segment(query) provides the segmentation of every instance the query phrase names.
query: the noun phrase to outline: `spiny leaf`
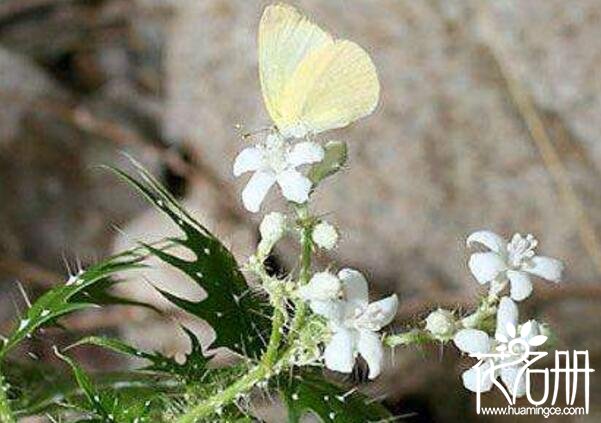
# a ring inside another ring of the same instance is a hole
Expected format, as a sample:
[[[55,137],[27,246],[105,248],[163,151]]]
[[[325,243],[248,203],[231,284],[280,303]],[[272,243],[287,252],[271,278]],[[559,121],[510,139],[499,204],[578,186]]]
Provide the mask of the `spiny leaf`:
[[[141,396],[142,392],[138,390],[135,397],[123,395],[123,390],[112,389],[106,390],[101,390],[96,387],[90,377],[78,363],[69,357],[61,353],[55,348],[55,354],[70,366],[76,381],[84,396],[86,401],[82,404],[71,401],[75,408],[87,412],[92,419],[99,419],[103,422],[128,423],[139,423],[157,421],[157,415],[151,416],[153,411],[156,411],[153,403],[159,398],[156,392],[150,391]]]
[[[225,347],[252,358],[258,358],[265,347],[264,338],[269,332],[270,322],[268,317],[271,313],[268,304],[253,292],[247,283],[232,253],[214,236],[185,210],[178,203],[158,182],[139,165],[134,162],[139,174],[139,180],[122,171],[113,169],[119,175],[135,187],[153,204],[169,217],[181,230],[184,236],[169,239],[174,243],[186,248],[195,255],[195,260],[188,260],[172,254],[165,249],[147,245],[148,250],[164,262],[176,268],[185,274],[205,291],[206,297],[199,301],[192,301],[178,297],[163,290],[159,290],[164,297],[180,308],[204,320],[211,325],[216,334],[216,338],[212,344],[212,348]]]
[[[26,362],[12,360],[6,363],[3,370],[10,385],[9,395],[13,399],[11,404],[16,415],[20,417],[53,412],[64,407],[58,404],[79,404],[86,400],[82,397],[83,393],[71,376],[60,369],[37,362],[33,365]],[[182,394],[185,386],[170,378],[160,378],[152,375],[130,371],[126,373],[122,372],[104,373],[97,376],[95,383],[99,390],[111,390],[119,393],[120,397],[125,400],[129,397],[136,399],[145,398],[158,393],[167,395]]]
[[[148,353],[137,349],[120,340],[112,338],[91,336],[83,339],[72,345],[70,348],[81,345],[93,345],[103,347],[129,356],[147,360],[152,363],[148,366],[144,367],[140,370],[171,375],[176,375],[181,377],[187,381],[198,381],[202,379],[207,371],[206,366],[211,356],[205,356],[201,346],[196,336],[189,329],[182,327],[190,339],[192,347],[191,351],[186,357],[185,361],[182,365],[172,358],[163,355],[157,352]]]
[[[143,259],[138,250],[132,250],[112,257],[97,264],[72,276],[67,283],[61,283],[48,291],[34,302],[18,325],[9,335],[0,348],[0,363],[7,353],[26,337],[30,336],[38,329],[55,323],[56,319],[75,311],[97,306],[91,295],[85,295],[86,290],[91,289],[95,283],[105,282],[109,276],[128,270],[144,267],[141,261]]]
[[[380,404],[371,400],[366,396],[354,390],[347,391],[325,380],[323,376],[314,371],[307,371],[280,381],[280,390],[283,395],[288,411],[288,422],[293,423],[299,422],[304,414],[311,413],[318,417],[324,422],[357,423],[375,422],[390,418],[391,414]]]
[[[147,308],[160,314],[162,312],[153,305],[117,296],[111,293],[110,290],[114,286],[125,282],[117,278],[111,277],[107,277],[98,281],[84,290],[75,294],[71,300],[76,302],[83,301],[87,301],[92,302],[97,305],[126,305]]]

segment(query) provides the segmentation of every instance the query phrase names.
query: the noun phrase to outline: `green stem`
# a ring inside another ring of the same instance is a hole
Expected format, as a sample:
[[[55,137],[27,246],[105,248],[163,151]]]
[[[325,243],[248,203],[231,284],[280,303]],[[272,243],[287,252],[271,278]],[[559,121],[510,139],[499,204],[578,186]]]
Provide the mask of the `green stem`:
[[[238,395],[248,391],[269,374],[269,369],[265,365],[260,364],[237,381],[222,391],[202,402],[190,410],[176,421],[179,423],[195,423],[200,419],[211,415],[217,413],[219,409],[234,401]]]
[[[273,316],[272,323],[272,328],[270,336],[270,340],[261,361],[265,367],[270,368],[275,364],[278,358],[278,352],[282,337],[283,328],[285,321],[285,316],[280,306],[281,305],[276,305]]]
[[[16,421],[12,413],[6,393],[8,386],[5,381],[1,373],[0,375],[0,422],[5,423],[15,423]]]
[[[383,341],[386,346],[391,347],[395,347],[401,345],[409,345],[420,344],[424,344],[436,341],[429,333],[423,330],[417,329],[413,329],[408,332],[386,336]]]
[[[222,391],[195,406],[177,420],[177,423],[194,423],[217,412],[217,410],[229,404],[236,399],[239,395],[249,391],[259,382],[270,377],[279,370],[284,369],[294,349],[291,342],[286,350],[279,354],[282,341],[283,327],[286,321],[281,291],[271,290],[272,300],[274,307],[274,312],[272,320],[272,329],[268,345],[258,365],[237,381]],[[297,212],[301,227],[301,245],[299,279],[299,286],[308,283],[310,276],[312,245],[312,224],[307,205],[297,207]],[[290,336],[292,340],[303,326],[306,317],[307,309],[304,301],[299,301],[296,305],[294,318],[291,324]],[[269,276],[265,273],[263,268],[255,268],[255,272],[265,283],[269,283]]]
[[[237,381],[222,391],[203,401],[194,407],[176,421],[179,423],[194,423],[200,419],[216,413],[219,409],[228,405],[240,395],[250,390],[259,382],[270,377],[273,373],[278,361],[278,354],[281,343],[283,328],[285,321],[284,307],[282,293],[276,289],[271,292],[274,311],[272,319],[272,328],[268,345],[263,355],[259,364]],[[264,271],[263,267],[256,269],[258,276],[262,279],[264,283],[269,283],[269,277]]]
[[[300,263],[299,278],[298,282],[299,286],[309,283],[312,252],[312,225],[307,206],[306,205],[299,208],[297,211],[302,227],[300,243],[301,250],[300,255]],[[301,300],[296,302],[295,313],[291,326],[290,332],[292,337],[296,336],[296,335],[303,325],[307,314],[307,307],[305,302]]]

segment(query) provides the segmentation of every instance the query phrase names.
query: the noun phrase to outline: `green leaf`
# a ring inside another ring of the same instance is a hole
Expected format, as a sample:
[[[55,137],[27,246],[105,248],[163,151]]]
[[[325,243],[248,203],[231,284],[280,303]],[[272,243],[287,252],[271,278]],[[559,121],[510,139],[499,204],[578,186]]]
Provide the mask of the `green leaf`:
[[[38,362],[34,365],[24,362],[11,360],[5,366],[4,372],[10,385],[9,394],[12,400],[11,405],[17,416],[23,416],[38,415],[55,411],[64,408],[59,404],[79,404],[86,401],[81,390],[72,376],[61,369]],[[171,378],[159,378],[152,375],[130,371],[126,373],[122,372],[105,373],[98,375],[95,383],[99,391],[110,390],[119,394],[123,401],[131,402],[135,399],[146,398],[157,393],[173,395],[184,393],[184,386]]]
[[[112,257],[88,268],[71,277],[67,283],[62,283],[52,288],[34,302],[16,327],[7,337],[0,349],[0,363],[7,353],[26,337],[30,336],[39,328],[54,324],[58,318],[75,311],[97,306],[91,295],[85,295],[86,290],[92,289],[96,283],[106,283],[106,279],[110,276],[125,271],[145,267],[142,263],[143,256],[139,254],[139,250],[132,250]]]
[[[288,411],[288,422],[295,423],[300,421],[304,414],[311,413],[318,417],[324,422],[357,423],[375,422],[391,418],[391,414],[381,405],[355,390],[345,390],[327,381],[317,371],[306,371],[300,374],[289,377],[285,380],[280,382],[280,389],[283,395]]]
[[[204,377],[207,371],[206,365],[212,356],[205,356],[201,346],[196,336],[189,329],[182,327],[190,339],[192,347],[191,352],[187,355],[183,365],[171,358],[163,355],[157,352],[148,353],[137,349],[120,340],[112,338],[91,336],[83,339],[74,344],[70,348],[82,345],[93,345],[98,346],[133,357],[150,361],[150,365],[139,370],[172,375],[176,375],[181,377],[187,381],[199,381]]]
[[[126,305],[147,308],[160,314],[162,313],[159,309],[152,305],[114,295],[110,291],[111,288],[125,281],[112,277],[106,277],[85,288],[84,290],[73,295],[72,300],[76,302],[85,301],[92,302],[97,305]]]
[[[313,165],[310,170],[308,176],[314,185],[320,182],[327,177],[332,175],[339,171],[343,167],[347,160],[347,148],[346,143],[339,141],[329,141],[324,147],[325,152],[324,159],[320,162]]]
[[[85,402],[79,403],[72,398],[70,402],[73,409],[85,412],[91,419],[99,419],[103,422],[130,423],[155,422],[161,413],[156,403],[162,401],[156,390],[146,390],[140,389],[142,385],[136,384],[130,374],[129,381],[122,381],[118,387],[114,383],[111,389],[103,390],[96,387],[90,377],[80,365],[68,356],[62,354],[55,348],[55,354],[70,366],[78,386],[83,394]],[[132,388],[136,395],[128,394],[125,387]]]
[[[185,210],[178,203],[154,178],[139,165],[134,162],[139,174],[139,180],[122,171],[113,169],[119,175],[135,187],[153,204],[169,217],[181,230],[184,236],[169,239],[173,243],[186,248],[195,255],[195,260],[188,260],[169,253],[167,249],[146,245],[151,254],[184,273],[205,291],[206,297],[199,301],[191,301],[176,296],[163,290],[159,290],[164,297],[180,308],[204,320],[211,325],[217,335],[211,348],[225,347],[252,358],[258,358],[265,347],[264,340],[270,329],[270,306],[251,289],[240,270],[232,253],[214,236]]]

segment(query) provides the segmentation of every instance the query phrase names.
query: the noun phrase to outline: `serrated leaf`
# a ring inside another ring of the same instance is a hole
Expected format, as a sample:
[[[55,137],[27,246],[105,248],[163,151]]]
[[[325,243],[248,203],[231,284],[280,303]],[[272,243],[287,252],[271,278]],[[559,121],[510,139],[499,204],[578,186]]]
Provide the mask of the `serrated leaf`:
[[[338,386],[325,380],[321,375],[313,371],[306,371],[300,374],[292,376],[280,382],[280,390],[283,395],[288,411],[288,422],[293,423],[299,422],[305,414],[311,413],[318,417],[324,422],[357,423],[377,422],[382,420],[391,418],[391,414],[381,405],[355,390],[345,390]]]
[[[52,288],[34,302],[16,327],[7,337],[0,349],[0,363],[7,353],[26,337],[30,336],[39,328],[53,324],[58,318],[75,311],[97,306],[92,297],[84,295],[87,290],[93,288],[94,284],[103,282],[110,276],[125,271],[145,267],[141,263],[142,257],[137,250],[132,250],[112,257],[88,268],[71,277],[67,283],[62,283]]]
[[[154,409],[153,403],[157,398],[157,394],[151,391],[145,396],[140,395],[140,390],[135,397],[123,395],[124,391],[121,385],[119,390],[115,389],[101,390],[96,387],[85,370],[74,360],[55,349],[56,355],[68,364],[72,371],[76,381],[86,400],[84,404],[80,404],[78,408],[87,412],[92,419],[98,418],[103,422],[128,423],[139,423],[157,421],[151,415]]]
[[[184,273],[205,291],[206,297],[199,301],[192,301],[178,297],[166,291],[159,290],[164,297],[180,308],[206,321],[215,331],[216,337],[211,346],[213,348],[225,347],[238,353],[253,358],[258,358],[265,347],[264,338],[269,332],[271,311],[269,305],[252,291],[239,268],[233,255],[222,243],[180,206],[178,202],[149,174],[141,167],[136,164],[139,175],[137,179],[122,171],[113,169],[119,175],[139,190],[148,200],[169,217],[180,229],[184,236],[169,239],[174,243],[186,248],[195,255],[195,260],[188,260],[177,256],[162,248],[146,245],[151,254]]]
[[[97,305],[125,305],[146,308],[161,314],[161,311],[153,305],[114,295],[110,291],[110,289],[119,284],[124,283],[121,279],[110,277],[106,277],[85,288],[84,290],[73,295],[72,301],[77,302],[92,302]]]
[[[69,348],[81,345],[93,345],[98,346],[133,357],[150,361],[151,365],[144,367],[140,370],[179,376],[183,378],[187,381],[197,381],[203,378],[207,370],[206,366],[212,356],[205,356],[202,350],[200,343],[195,335],[189,329],[182,327],[190,339],[192,348],[189,354],[185,356],[185,361],[181,364],[172,358],[163,355],[157,352],[150,353],[142,351],[120,340],[112,338],[91,336],[83,339],[74,344]]]
[[[4,367],[3,371],[11,387],[9,394],[13,400],[11,404],[16,416],[23,416],[37,415],[52,412],[62,407],[58,404],[72,403],[77,405],[86,400],[82,398],[83,393],[71,375],[54,367],[38,362],[34,365],[10,360]],[[172,395],[184,393],[184,385],[176,383],[173,378],[159,378],[153,375],[144,374],[130,371],[126,373],[121,372],[109,373],[103,373],[97,376],[95,383],[99,390],[111,390],[118,393],[122,399],[147,397],[159,393]]]

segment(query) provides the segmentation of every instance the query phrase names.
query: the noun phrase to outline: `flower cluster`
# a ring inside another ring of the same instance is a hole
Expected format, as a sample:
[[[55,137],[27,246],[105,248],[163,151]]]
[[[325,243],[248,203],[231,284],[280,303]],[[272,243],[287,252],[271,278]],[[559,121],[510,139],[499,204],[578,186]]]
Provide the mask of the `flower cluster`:
[[[526,391],[525,373],[518,364],[520,358],[547,342],[547,336],[543,334],[543,326],[533,319],[520,325],[518,318],[518,302],[526,299],[533,292],[530,276],[536,276],[558,283],[561,279],[564,268],[563,262],[553,258],[536,255],[535,249],[539,242],[530,234],[525,237],[518,233],[508,242],[498,235],[489,231],[476,231],[467,238],[467,246],[481,245],[489,251],[472,253],[468,262],[469,269],[479,284],[489,284],[489,292],[475,312],[459,320],[450,311],[440,309],[433,312],[427,317],[425,329],[432,338],[445,342],[452,339],[456,347],[461,351],[475,357],[488,357],[478,363],[479,369],[475,367],[464,372],[462,377],[464,385],[467,389],[476,392],[489,392],[499,377],[513,397],[522,397]],[[491,320],[497,324],[493,336],[486,329]],[[509,284],[509,296],[503,295]]]
[[[243,203],[248,210],[256,213],[271,186],[277,183],[283,196],[293,204],[296,220],[276,211],[267,214],[260,225],[261,240],[248,268],[260,277],[275,306],[285,311],[282,301],[292,301],[299,307],[306,303],[317,320],[311,320],[313,327],[309,336],[300,329],[294,320],[288,324],[299,331],[293,362],[306,364],[315,359],[321,360],[331,370],[347,373],[352,371],[357,357],[361,356],[369,365],[369,378],[373,379],[381,373],[384,357],[384,346],[413,343],[423,339],[416,330],[383,338],[378,333],[395,318],[399,300],[395,294],[370,304],[368,296],[368,282],[358,270],[344,268],[335,274],[327,270],[311,274],[310,257],[315,247],[330,251],[338,244],[339,232],[332,224],[310,215],[307,203],[319,180],[306,176],[326,159],[326,150],[314,141],[295,142],[274,131],[256,146],[244,149],[234,162],[234,176],[250,171],[254,173],[242,194]],[[532,292],[532,275],[555,282],[562,280],[563,264],[557,259],[537,255],[535,250],[539,242],[531,235],[515,234],[509,242],[491,231],[476,231],[467,238],[468,247],[482,246],[485,250],[472,253],[467,264],[477,283],[489,285],[489,292],[474,313],[461,318],[449,310],[437,309],[426,318],[423,331],[426,339],[444,342],[453,341],[459,350],[472,355],[502,352],[503,359],[489,359],[482,363],[482,371],[499,367],[503,369],[488,372],[478,385],[475,367],[463,373],[464,386],[471,391],[489,391],[499,378],[515,396],[524,395],[525,380],[516,365],[497,366],[543,344],[547,338],[541,334],[541,325],[532,320],[520,325],[518,319],[517,302],[525,300]],[[262,266],[276,244],[287,234],[297,235],[303,253],[298,281],[269,277]],[[306,175],[296,169],[304,165],[312,165]],[[493,335],[488,332],[491,323],[497,326]],[[331,173],[329,163],[327,169],[319,172]],[[337,150],[347,151],[336,144]],[[342,166],[337,162],[334,171]]]
[[[317,314],[326,318],[333,334],[326,347],[324,353],[325,365],[332,370],[347,373],[352,371],[357,355],[362,355],[369,367],[369,378],[373,379],[380,374],[384,357],[383,345],[377,332],[392,321],[396,314],[399,300],[395,294],[373,303],[369,303],[368,296],[368,285],[364,276],[356,270],[345,268],[336,275],[329,272],[321,272],[314,275],[308,284],[299,288],[299,296],[309,302],[311,309]]]
[[[300,278],[296,283],[269,277],[261,266],[278,241],[288,234],[297,235],[303,247],[309,247],[303,251],[305,261],[310,259],[309,255],[316,248],[331,250],[336,247],[339,237],[338,231],[332,224],[308,214],[307,202],[311,192],[319,180],[334,173],[341,168],[346,156],[346,147],[339,142],[330,142],[325,146],[330,148],[329,161],[320,169],[313,169],[320,177],[312,179],[296,169],[304,165],[316,165],[324,161],[326,150],[314,141],[296,141],[285,138],[276,131],[253,147],[248,147],[241,151],[235,160],[233,172],[236,177],[246,172],[254,172],[242,194],[243,205],[250,211],[257,212],[269,189],[275,184],[279,185],[283,197],[292,203],[292,209],[297,212],[297,219],[290,219],[284,213],[272,212],[264,217],[259,227],[261,238],[256,253],[246,267],[262,279],[264,289],[270,294],[272,301],[276,305],[273,297],[278,296],[278,284],[282,287],[279,291],[295,302],[307,303],[325,330],[316,332],[323,333],[323,353],[318,356],[330,370],[348,373],[352,371],[357,356],[362,355],[369,367],[369,377],[373,379],[380,374],[384,358],[384,345],[378,332],[392,321],[396,313],[398,302],[396,295],[369,304],[368,285],[364,276],[356,270],[345,268],[335,275],[326,270]],[[306,361],[306,355],[301,352],[313,349],[301,342],[295,355],[303,357],[302,363]],[[311,270],[305,267],[302,272],[306,274]]]

